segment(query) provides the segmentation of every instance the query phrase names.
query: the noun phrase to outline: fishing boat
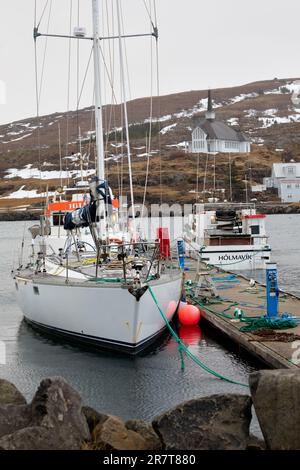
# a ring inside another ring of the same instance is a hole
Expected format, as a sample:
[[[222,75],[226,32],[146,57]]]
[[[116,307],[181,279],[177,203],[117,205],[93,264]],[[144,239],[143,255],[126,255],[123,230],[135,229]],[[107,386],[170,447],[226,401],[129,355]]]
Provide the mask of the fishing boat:
[[[204,204],[196,204],[194,212],[189,219],[191,230],[187,236],[187,240],[192,248],[191,254],[198,257],[207,264],[217,266],[229,270],[243,270],[266,269],[266,263],[270,262],[271,248],[269,244],[265,226],[265,221],[266,215],[257,213],[254,205],[244,204],[220,204],[220,208],[212,210],[206,209]]]
[[[94,75],[95,117],[97,160],[97,176],[90,181],[89,188],[90,200],[71,211],[69,206],[64,208],[64,228],[75,242],[50,254],[46,248],[47,227],[43,216],[38,231],[39,240],[38,252],[33,244],[29,262],[24,268],[22,263],[14,273],[14,277],[17,300],[24,314],[25,320],[35,328],[55,335],[67,337],[74,341],[135,354],[144,349],[161,334],[166,326],[166,320],[171,321],[181,297],[183,276],[177,265],[173,266],[170,256],[170,241],[163,237],[163,229],[158,230],[158,240],[140,240],[136,234],[134,216],[132,222],[132,230],[122,227],[117,238],[113,236],[116,232],[116,225],[113,215],[112,193],[105,178],[101,95],[100,90],[100,67],[101,61],[99,45],[102,38],[99,31],[99,0],[91,0],[93,17],[93,37]],[[135,214],[125,89],[123,89],[125,122],[127,131],[127,146],[132,214]],[[88,227],[93,243],[92,249],[80,247],[75,238],[77,231]],[[119,41],[121,74],[124,78],[122,59],[122,38],[126,37],[119,30],[118,35],[107,39]],[[86,38],[82,28],[77,29],[74,39]],[[144,36],[154,36],[157,40],[157,28],[153,25],[153,32]],[[35,25],[34,34],[35,40],[42,35]],[[121,25],[119,1],[117,1],[118,24]],[[58,213],[60,218],[63,207],[59,207]],[[59,222],[58,227],[63,230]]]

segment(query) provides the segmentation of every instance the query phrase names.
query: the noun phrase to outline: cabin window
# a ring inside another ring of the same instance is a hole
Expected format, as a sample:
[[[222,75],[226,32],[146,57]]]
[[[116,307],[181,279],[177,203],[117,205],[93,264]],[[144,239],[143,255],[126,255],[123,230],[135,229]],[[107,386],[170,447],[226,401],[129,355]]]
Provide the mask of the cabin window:
[[[254,235],[258,235],[260,233],[260,229],[259,225],[255,225],[251,226],[251,234]]]
[[[35,295],[39,295],[39,290],[38,286],[33,286],[33,291]]]
[[[54,213],[53,216],[53,225],[56,226],[60,226],[64,224],[64,216],[65,214],[61,212],[57,213]]]

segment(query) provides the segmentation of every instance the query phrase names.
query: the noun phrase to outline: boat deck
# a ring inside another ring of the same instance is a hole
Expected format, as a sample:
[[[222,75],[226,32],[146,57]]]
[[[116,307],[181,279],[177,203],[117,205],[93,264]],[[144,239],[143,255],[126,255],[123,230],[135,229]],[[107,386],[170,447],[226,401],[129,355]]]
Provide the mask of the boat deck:
[[[225,272],[216,268],[209,269],[201,263],[198,271],[203,273],[200,279],[206,279],[213,287],[217,297],[208,297],[207,303],[200,302],[199,306],[202,312],[202,317],[210,324],[257,358],[271,367],[278,368],[300,368],[300,324],[293,328],[275,330],[266,328],[249,332],[239,331],[248,323],[236,317],[234,313],[236,309],[242,309],[245,318],[250,317],[260,318],[266,314],[266,290],[264,285],[256,282],[255,286],[251,287],[247,278],[241,275]],[[286,313],[298,318],[300,322],[300,299],[293,295],[280,291],[279,300],[279,315]],[[191,271],[187,271],[186,279],[194,280],[197,271],[196,262],[189,260],[188,265]],[[198,302],[197,298],[191,299],[193,303]],[[189,289],[186,290],[187,297],[189,297]]]

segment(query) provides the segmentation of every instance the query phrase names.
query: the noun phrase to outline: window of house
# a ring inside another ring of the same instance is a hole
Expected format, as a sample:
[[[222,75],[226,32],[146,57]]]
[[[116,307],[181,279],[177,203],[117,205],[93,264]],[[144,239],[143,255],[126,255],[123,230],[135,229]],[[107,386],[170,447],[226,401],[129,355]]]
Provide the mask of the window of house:
[[[260,225],[255,225],[251,226],[251,234],[254,235],[258,235],[260,233],[259,226]]]
[[[293,166],[289,166],[288,169],[288,174],[294,174],[294,167]]]

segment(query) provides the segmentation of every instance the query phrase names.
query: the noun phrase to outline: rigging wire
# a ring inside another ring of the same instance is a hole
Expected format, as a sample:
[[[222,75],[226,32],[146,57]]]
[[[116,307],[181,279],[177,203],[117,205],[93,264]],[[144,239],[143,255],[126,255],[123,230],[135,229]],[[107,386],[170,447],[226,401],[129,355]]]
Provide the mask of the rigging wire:
[[[104,126],[103,144],[104,148],[104,155],[107,155],[108,149],[108,145],[107,145],[109,133],[110,126],[111,112],[111,108],[112,104],[108,105],[107,96],[109,92],[107,90],[107,81],[110,81],[109,75],[106,70],[107,69],[102,70],[103,76],[102,83],[103,81],[104,98],[103,102],[106,104],[103,108]],[[107,2],[102,1],[102,31],[103,35],[108,37],[110,36],[109,32],[110,30],[109,23],[107,15]],[[110,41],[106,42],[104,40],[103,45],[100,49],[102,56],[106,58],[106,52],[110,47]],[[105,174],[105,178],[108,183],[109,181],[109,159],[105,158],[104,160]],[[108,211],[108,205],[107,208]]]
[[[92,107],[90,117],[91,118],[90,123],[90,127],[89,125],[90,130],[92,130],[93,122],[95,122],[95,113],[94,109],[95,99],[95,93],[93,89],[92,98]],[[88,157],[88,161],[87,170],[88,168],[89,162],[91,154],[92,142],[92,132],[90,132],[88,145],[87,152]],[[96,167],[96,157],[95,159],[95,169]]]
[[[104,74],[103,68],[101,68],[102,76],[101,80],[102,86],[102,101],[103,105],[104,105],[102,109],[103,117],[103,141],[106,134],[107,126],[107,106],[104,106],[107,104],[106,89],[106,82],[107,78],[105,72]],[[101,14],[102,22],[102,35],[105,36],[105,4],[102,0],[101,4],[102,10]],[[103,41],[102,46],[103,51],[103,55],[105,56],[106,46],[106,41]],[[107,174],[105,170],[105,176],[107,180]],[[99,46],[100,48],[101,50],[101,46]],[[104,161],[104,164],[106,167],[105,163]]]
[[[80,73],[79,68],[80,56],[79,58],[80,50],[80,39],[77,39],[77,52],[76,73],[76,99],[77,103],[76,110],[76,127],[77,127],[76,131],[76,135],[79,136],[79,110],[78,106],[79,88],[79,77]],[[80,16],[80,0],[77,0],[77,25],[79,28]],[[79,151],[79,138],[78,141],[78,146],[77,150]]]
[[[127,81],[128,91],[128,99],[131,100],[132,98],[131,88],[131,84],[129,70],[128,59],[127,48],[127,44],[126,39],[123,40],[124,48],[124,53],[126,68]],[[124,34],[124,17],[122,9],[122,3],[120,3],[121,15],[121,20],[122,34]]]
[[[155,49],[156,55],[156,76],[157,88],[158,110],[158,118],[160,118],[161,110],[160,90],[159,69],[159,54],[158,39],[156,36],[156,45]],[[159,119],[158,124],[158,140],[159,160],[160,182],[160,203],[162,206],[162,169],[161,146],[161,122]],[[153,0],[154,23],[154,29],[157,30],[157,13],[156,0]]]
[[[116,0],[117,11],[118,29],[119,45],[120,63],[121,85],[123,96],[124,103],[123,103],[125,126],[126,132],[127,150],[129,177],[130,192],[132,209],[133,229],[135,233],[135,210],[134,201],[133,184],[132,173],[131,154],[129,134],[129,129],[127,108],[126,95],[126,90],[124,73],[123,52],[121,33],[121,19],[120,0]]]
[[[77,109],[79,109],[80,101],[83,93],[84,87],[88,73],[92,57],[93,50],[93,46],[92,46],[88,60],[88,62],[85,70],[84,77],[82,83],[82,84],[78,98],[77,105]]]
[[[117,109],[117,99],[115,95],[114,89],[115,77],[115,41],[109,41],[108,43],[110,71],[111,101],[110,112],[109,125],[109,129],[111,129],[113,120],[114,124],[114,138],[115,144],[117,141],[116,113]],[[119,198],[122,198],[122,194],[123,190],[122,186],[123,172],[123,158],[119,159],[118,157],[116,144],[114,147],[114,153],[116,158],[118,189]],[[115,34],[115,25],[113,19],[115,17],[114,12],[114,2],[110,2],[111,8],[111,28],[109,28],[109,15],[108,0],[106,0],[107,23],[108,25],[108,36],[111,34],[114,38]],[[110,134],[108,131],[105,146],[106,150],[108,150],[109,140]],[[123,129],[123,121],[122,112],[120,118],[121,125],[121,129]],[[123,130],[121,132],[121,140],[123,144]]]
[[[48,44],[48,37],[46,37],[44,51],[43,55],[43,59],[41,73],[40,81],[39,96],[39,102],[41,99],[41,95],[43,83],[44,74],[46,57]],[[48,34],[49,32],[51,16],[52,6],[52,0],[50,0],[49,8],[49,12],[48,16],[46,32]]]
[[[66,126],[66,144],[65,153],[67,157],[68,155],[69,139],[69,122],[70,118],[69,114],[70,108],[70,92],[71,70],[71,64],[72,40],[70,36],[69,40],[68,49],[68,65],[67,88],[67,103]],[[73,5],[73,0],[70,0],[70,4],[69,27],[69,34],[71,37],[72,27]],[[67,180],[67,184],[69,184],[69,174],[68,161],[66,158]]]
[[[199,175],[200,159],[200,154],[198,151],[197,158],[197,166],[196,183],[196,193],[195,202],[198,203],[199,199]]]
[[[114,92],[114,41],[112,41],[112,47],[111,45],[111,41],[108,41],[108,46],[109,68],[109,72],[110,76],[108,76],[109,83],[111,88],[111,104],[109,108],[109,116],[107,124],[107,129],[105,145],[105,150],[108,151],[109,140],[112,118],[113,120],[114,108],[113,104],[117,102]],[[109,15],[108,0],[105,1],[106,10],[107,34],[108,38],[110,35],[114,36],[114,25],[112,20],[112,35],[111,31],[109,19]],[[113,9],[113,1],[111,4]],[[112,16],[113,19],[113,13]]]
[[[107,71],[102,69],[103,77],[102,81],[103,85],[104,97],[103,101],[105,104],[103,107],[103,119],[104,123],[103,128],[104,136],[103,134],[104,146],[104,155],[107,155],[108,147],[107,143],[108,139],[108,134],[110,126],[109,122],[111,113],[109,110],[110,107],[108,106],[107,95],[107,80],[109,81],[108,73],[104,73]],[[109,31],[110,31],[109,22],[107,16],[107,2],[102,1],[102,34],[108,37],[110,36]],[[99,46],[101,53],[103,57],[103,61],[105,62],[106,50],[110,48],[110,41],[108,41],[108,48],[105,40],[103,46]],[[109,163],[108,159],[104,159],[105,173],[105,179],[109,182]]]
[[[35,84],[36,106],[36,115],[38,122],[37,138],[38,142],[38,162],[40,177],[40,183],[42,179],[41,170],[41,155],[40,134],[40,126],[39,113],[40,115],[39,106],[39,96],[38,75],[38,62],[37,49],[37,45],[36,36],[34,39],[34,57],[35,79]],[[37,17],[37,0],[35,0],[34,13],[34,27],[36,31],[37,25],[36,21]]]
[[[46,10],[49,2],[49,0],[46,0],[45,5],[42,11],[40,19],[38,23],[36,22],[37,16],[37,1],[35,0],[35,28],[37,28],[38,30],[40,25]]]
[[[151,36],[150,38],[150,95],[150,105],[149,128],[149,134],[148,141],[146,137],[147,144],[146,145],[147,160],[146,173],[143,198],[142,207],[141,220],[143,217],[147,191],[149,171],[150,161],[151,142],[152,134],[152,130],[153,108],[153,41]],[[145,0],[143,0],[146,8],[149,14],[149,18],[152,26],[153,27],[151,12],[151,2],[148,9]]]
[[[208,165],[208,161],[209,155],[207,151],[206,157],[205,170],[203,184],[203,193],[205,199],[206,184],[207,172]]]
[[[61,188],[63,187],[62,182],[62,157],[61,140],[61,127],[59,122],[58,124],[58,141],[59,153],[60,171],[60,184]]]

